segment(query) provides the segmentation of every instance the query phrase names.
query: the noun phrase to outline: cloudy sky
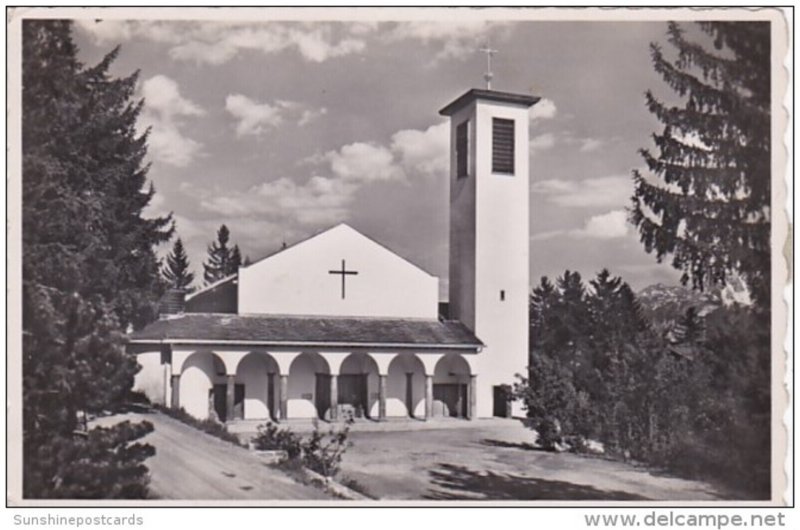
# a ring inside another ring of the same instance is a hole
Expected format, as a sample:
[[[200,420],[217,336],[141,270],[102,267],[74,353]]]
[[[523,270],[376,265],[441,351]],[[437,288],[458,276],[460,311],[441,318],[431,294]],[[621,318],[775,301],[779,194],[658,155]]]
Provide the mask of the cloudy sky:
[[[179,22],[87,20],[76,23],[75,36],[83,62],[91,64],[118,43],[123,46],[112,73],[123,76],[140,69],[139,95],[147,102],[140,126],[150,128],[150,176],[157,190],[150,214],[171,212],[197,272],[218,226],[225,222],[245,255],[254,260],[343,220],[444,280],[447,275],[447,200],[448,128],[437,110],[471,87],[482,87],[486,58],[478,50],[488,39],[500,53],[494,57],[495,89],[540,95],[543,99],[531,112],[531,271],[534,284],[542,274],[554,277],[569,268],[590,277],[605,266],[638,288],[657,282],[675,283],[678,275],[646,254],[626,220],[625,208],[632,190],[631,170],[643,164],[636,150],[650,145],[650,134],[660,127],[644,106],[645,89],[668,94],[651,66],[648,45],[653,41],[664,42],[665,22],[497,22],[473,21],[407,22]]]

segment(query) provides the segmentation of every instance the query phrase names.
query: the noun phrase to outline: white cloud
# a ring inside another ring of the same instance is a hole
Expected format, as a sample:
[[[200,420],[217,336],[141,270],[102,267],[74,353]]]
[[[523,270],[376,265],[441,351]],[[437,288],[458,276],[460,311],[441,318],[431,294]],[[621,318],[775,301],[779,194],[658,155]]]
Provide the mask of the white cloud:
[[[169,212],[164,210],[165,200],[163,195],[157,192],[151,197],[149,202],[145,207],[142,212],[143,217],[148,218],[155,218],[163,215]]]
[[[315,62],[322,62],[332,57],[338,57],[363,51],[366,45],[363,40],[351,38],[345,38],[334,44],[330,40],[330,36],[321,30],[311,32],[299,31],[290,31],[288,34],[288,46],[294,45],[305,59]]]
[[[550,149],[556,145],[556,139],[553,133],[545,133],[540,135],[539,135],[532,138],[529,143],[530,150],[533,152],[542,151]]]
[[[439,47],[433,58],[433,63],[447,58],[462,59],[471,56],[477,56],[479,50],[491,29],[506,25],[501,22],[491,22],[483,20],[445,20],[441,21],[419,21],[399,22],[392,30],[381,32],[381,37],[390,42],[407,39],[416,40]]]
[[[544,195],[548,202],[566,207],[590,207],[613,206],[621,207],[627,205],[633,190],[633,182],[630,176],[609,176],[607,177],[591,178],[578,181],[551,179],[535,182],[531,188],[534,193]]]
[[[603,144],[601,140],[594,138],[583,138],[581,142],[580,152],[591,152],[596,150],[600,148]]]
[[[431,176],[446,176],[449,165],[449,156],[450,126],[448,122],[443,122],[437,125],[432,125],[423,131],[417,130],[405,130],[399,131],[392,136],[392,149],[398,156],[403,166],[410,171],[416,171]]]
[[[93,19],[77,19],[75,22],[77,28],[81,29],[90,36],[95,43],[100,44],[105,44],[112,42],[126,41],[130,39],[133,33],[131,25],[127,21],[109,20],[98,21]]]
[[[529,114],[529,117],[531,121],[542,119],[551,119],[555,117],[557,113],[557,109],[555,104],[551,99],[543,98],[533,106]]]
[[[355,142],[310,158],[305,161],[315,167],[315,171],[324,175],[317,174],[304,181],[287,177],[283,177],[254,186],[247,190],[202,198],[201,205],[205,210],[233,218],[254,217],[286,221],[303,226],[316,226],[329,224],[346,219],[358,190],[373,182],[405,182],[413,175],[429,178],[446,175],[449,161],[449,124],[442,122],[421,130],[408,129],[395,132],[388,145],[375,143]]]
[[[585,237],[599,239],[612,239],[626,236],[629,232],[626,210],[615,210],[607,213],[590,217],[582,229],[572,231],[571,235],[579,237]]]
[[[164,75],[157,75],[141,83],[140,91],[145,101],[145,106],[139,123],[142,128],[151,127],[148,139],[148,152],[156,160],[178,167],[187,167],[202,151],[202,144],[184,135],[181,131],[181,121],[185,118],[197,117],[205,114],[204,110],[194,103],[181,95],[178,85],[175,81]]]
[[[625,210],[614,210],[606,213],[589,217],[582,228],[567,230],[555,230],[542,232],[534,234],[530,237],[530,241],[539,241],[551,239],[558,237],[569,237],[579,239],[585,238],[598,239],[614,239],[627,236],[630,232],[627,220],[627,215]]]
[[[121,21],[104,20],[100,21],[81,21],[78,27],[97,43],[104,44],[140,39],[170,44],[169,56],[176,60],[215,65],[223,64],[237,57],[241,52],[248,51],[269,54],[290,50],[298,52],[303,59],[312,62],[322,62],[329,59],[362,52],[367,45],[360,36],[369,31],[370,25],[354,24],[263,22],[259,23],[195,22],[177,21],[173,22]]]
[[[330,224],[345,218],[347,214],[347,208],[359,186],[339,179],[334,179],[318,176],[314,176],[304,183],[300,184],[291,179],[284,177],[255,186],[243,193],[213,197],[202,201],[201,206],[207,210],[229,217],[257,216],[270,219],[289,218],[303,225]]]
[[[142,85],[141,91],[146,103],[147,108],[157,112],[165,119],[171,119],[177,116],[199,116],[206,113],[194,103],[182,96],[177,83],[169,77],[162,75],[156,75],[146,80]]]
[[[303,110],[302,114],[298,120],[298,125],[302,126],[306,125],[327,114],[327,108],[322,107],[316,110],[311,109],[307,109]]]
[[[183,135],[173,123],[153,123],[148,140],[148,152],[154,159],[176,167],[188,167],[202,151],[202,145],[198,142]]]
[[[337,151],[329,152],[322,156],[330,165],[331,171],[337,176],[346,181],[366,182],[373,181],[400,180],[405,179],[405,172],[397,165],[393,154],[389,148],[373,143],[356,142],[342,147]]]
[[[169,50],[169,55],[172,59],[186,61],[192,61],[198,64],[203,64],[218,65],[223,64],[235,57],[238,51],[236,47],[224,42],[214,43],[209,43],[191,40],[176,45]]]
[[[270,128],[276,128],[287,120],[295,121],[301,126],[305,125],[325,114],[327,110],[323,108],[318,110],[309,109],[296,102],[284,100],[277,100],[273,103],[263,103],[255,101],[241,94],[230,94],[226,97],[225,108],[237,121],[236,130],[237,136],[253,135],[258,136]]]
[[[238,120],[236,130],[237,136],[252,135],[260,135],[266,128],[273,127],[277,127],[283,121],[280,113],[281,109],[278,105],[260,104],[240,94],[232,94],[227,96],[225,104],[226,110]]]
[[[478,20],[450,20],[434,21],[409,21],[389,23],[367,22],[223,22],[82,20],[77,27],[97,43],[105,45],[139,39],[169,44],[169,56],[175,60],[214,65],[223,64],[248,51],[264,54],[273,54],[289,50],[297,52],[304,60],[318,63],[338,57],[361,53],[367,48],[366,37],[373,36],[385,43],[394,44],[406,40],[414,40],[434,48],[429,62],[432,66],[442,60],[477,57],[491,30],[507,26],[509,22]],[[505,38],[503,32],[497,31],[498,38]],[[502,49],[498,60],[502,60]]]
[[[152,21],[108,20],[99,20],[88,18],[75,20],[76,27],[84,32],[98,45],[116,44],[136,38],[141,38],[157,42],[176,42],[182,32],[179,28],[187,24],[182,22]]]

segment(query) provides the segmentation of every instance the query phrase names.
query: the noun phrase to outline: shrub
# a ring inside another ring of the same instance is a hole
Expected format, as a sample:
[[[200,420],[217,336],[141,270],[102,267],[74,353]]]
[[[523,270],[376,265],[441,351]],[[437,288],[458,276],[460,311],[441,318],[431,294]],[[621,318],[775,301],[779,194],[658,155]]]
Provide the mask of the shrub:
[[[337,430],[333,427],[324,435],[319,429],[319,424],[315,422],[315,428],[310,437],[302,442],[303,464],[308,468],[326,477],[334,477],[339,471],[343,454],[351,444],[348,440],[350,426],[353,418],[349,418],[344,428]]]
[[[272,422],[268,422],[258,427],[258,435],[251,440],[255,448],[259,450],[281,450],[286,451],[288,460],[294,460],[300,457],[302,450],[301,439],[288,428],[281,429]]]
[[[314,420],[314,430],[308,438],[302,438],[287,428],[281,429],[271,421],[258,427],[258,435],[251,440],[255,448],[259,450],[282,450],[287,452],[287,458],[283,463],[285,467],[297,463],[326,477],[333,477],[340,471],[340,465],[344,452],[353,444],[348,441],[350,426],[353,422],[352,416],[346,419],[344,428],[338,430],[332,426],[328,432],[324,433],[320,430],[318,421]]]
[[[377,499],[377,497],[370,492],[366,486],[355,479],[347,476],[343,476],[339,481],[342,485],[362,495],[371,499]]]

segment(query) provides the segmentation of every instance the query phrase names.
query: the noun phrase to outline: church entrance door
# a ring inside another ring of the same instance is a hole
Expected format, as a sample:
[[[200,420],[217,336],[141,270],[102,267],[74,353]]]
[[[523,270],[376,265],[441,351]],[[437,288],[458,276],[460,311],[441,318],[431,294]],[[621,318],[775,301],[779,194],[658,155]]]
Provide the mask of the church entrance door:
[[[440,383],[433,385],[433,396],[434,400],[441,401],[446,406],[445,415],[462,418],[466,417],[467,413],[467,404],[468,400],[466,384],[452,383]]]
[[[341,374],[338,378],[338,402],[342,410],[351,409],[354,417],[364,417],[367,413],[367,374]]]
[[[330,407],[331,403],[330,399],[331,393],[331,378],[330,374],[318,373],[316,374],[315,395],[315,404],[318,417],[324,419],[325,413]]]

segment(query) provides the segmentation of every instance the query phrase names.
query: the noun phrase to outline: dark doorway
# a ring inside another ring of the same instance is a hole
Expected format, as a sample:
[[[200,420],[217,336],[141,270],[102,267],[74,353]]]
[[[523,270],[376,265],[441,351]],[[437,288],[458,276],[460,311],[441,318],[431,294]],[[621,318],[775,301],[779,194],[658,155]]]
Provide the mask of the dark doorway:
[[[226,398],[227,384],[215,384],[211,392],[213,393],[213,402],[214,410],[220,421],[224,422],[229,421],[227,414]],[[243,419],[244,415],[244,384],[234,384],[234,415],[232,419]]]
[[[458,383],[450,384],[441,383],[433,385],[433,398],[444,403],[448,409],[444,414],[454,417],[464,418],[467,414],[467,385]]]
[[[318,373],[316,374],[315,395],[315,404],[319,418],[324,418],[324,413],[329,409],[331,404],[330,400],[331,392],[331,378],[330,374]]]
[[[355,417],[363,417],[368,415],[367,398],[367,374],[341,374],[338,378],[338,402],[339,406],[348,405],[353,408],[353,413]]]
[[[506,418],[511,417],[511,390],[509,386],[505,385],[498,385],[493,387],[493,416]]]

